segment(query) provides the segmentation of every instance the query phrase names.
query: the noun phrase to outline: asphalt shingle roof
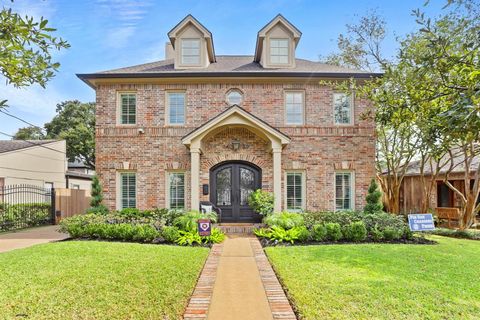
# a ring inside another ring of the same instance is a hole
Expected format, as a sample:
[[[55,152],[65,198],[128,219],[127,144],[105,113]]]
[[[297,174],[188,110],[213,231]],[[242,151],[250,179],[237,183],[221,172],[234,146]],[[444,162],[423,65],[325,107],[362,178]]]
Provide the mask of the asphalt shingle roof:
[[[296,59],[296,66],[293,68],[279,68],[271,69],[264,68],[258,63],[253,61],[254,57],[249,55],[216,55],[217,62],[210,64],[207,68],[197,69],[174,69],[174,63],[173,59],[168,60],[164,60],[122,68],[104,71],[95,74],[141,74],[164,73],[180,74],[185,73],[198,73],[200,74],[220,72],[237,73],[248,73],[246,72],[257,73],[261,72],[270,73],[334,73],[363,74],[367,75],[372,73],[364,71],[341,67],[313,61],[302,59]]]
[[[37,145],[42,145],[50,143],[57,141],[58,140],[0,140],[0,153],[3,153],[22,149],[36,146]]]

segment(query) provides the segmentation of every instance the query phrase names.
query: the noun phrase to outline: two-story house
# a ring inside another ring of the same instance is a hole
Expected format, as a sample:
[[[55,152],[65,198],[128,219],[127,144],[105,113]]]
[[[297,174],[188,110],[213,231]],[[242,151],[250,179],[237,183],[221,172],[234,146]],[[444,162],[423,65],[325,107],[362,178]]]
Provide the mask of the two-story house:
[[[111,208],[137,207],[143,209],[159,207],[192,209],[198,210],[201,201],[210,201],[221,208],[223,221],[255,221],[260,218],[248,207],[247,198],[253,190],[260,188],[273,192],[275,211],[362,209],[368,184],[374,175],[374,157],[375,151],[374,124],[360,117],[368,102],[325,85],[320,81],[353,78],[361,81],[376,75],[369,73],[296,58],[296,48],[303,34],[280,14],[258,31],[254,55],[216,55],[212,32],[189,14],[169,32],[165,60],[91,74],[78,74],[79,78],[96,90],[96,168],[104,188],[105,203]]]

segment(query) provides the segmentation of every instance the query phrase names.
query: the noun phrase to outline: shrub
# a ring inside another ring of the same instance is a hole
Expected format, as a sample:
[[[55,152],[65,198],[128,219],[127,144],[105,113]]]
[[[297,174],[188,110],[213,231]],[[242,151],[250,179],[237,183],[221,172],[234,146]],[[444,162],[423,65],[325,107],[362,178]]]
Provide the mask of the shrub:
[[[374,241],[381,241],[383,238],[383,232],[379,229],[377,225],[375,225],[370,231],[371,236]]]
[[[307,228],[312,228],[315,224],[332,223],[338,223],[342,226],[345,226],[357,221],[362,221],[364,217],[363,212],[355,211],[338,211],[334,212],[330,211],[326,211],[324,212],[308,212],[303,214],[303,215]]]
[[[296,227],[286,230],[279,226],[274,226],[268,229],[264,228],[260,229],[255,229],[254,232],[258,237],[268,239],[277,243],[288,242],[293,243],[297,241],[304,241],[308,240],[309,236],[309,232],[304,226]]]
[[[341,227],[339,223],[334,223],[330,222],[332,223],[326,223],[325,225],[327,233],[326,236],[328,240],[333,241],[337,241],[343,238],[342,237]]]
[[[184,231],[197,231],[197,221],[200,219],[210,219],[212,223],[217,223],[217,215],[215,212],[205,213],[201,213],[197,211],[191,211],[177,217],[173,222],[173,225]]]
[[[179,236],[176,240],[175,242],[179,245],[185,246],[188,245],[198,244],[198,245],[202,244],[202,239],[198,232],[196,231],[189,231],[179,230]]]
[[[248,205],[257,213],[264,216],[268,215],[273,212],[274,204],[274,197],[273,193],[269,192],[259,189],[249,194],[248,201]]]
[[[212,228],[211,233],[211,235],[203,238],[204,243],[220,243],[224,241],[225,239],[225,234],[218,228]]]
[[[397,240],[401,238],[403,233],[403,230],[399,230],[389,226],[387,226],[383,231],[383,239],[387,240],[388,241]]]
[[[102,188],[99,180],[97,175],[95,175],[92,180],[91,191],[91,197],[90,206],[93,207],[99,207],[102,203],[103,199]]]
[[[370,213],[382,212],[383,208],[383,204],[381,198],[382,198],[382,194],[378,187],[377,183],[376,183],[375,179],[372,179],[370,185],[368,189],[368,193],[366,197],[366,203],[367,203],[364,209],[365,214],[366,213]]]
[[[44,224],[52,219],[50,203],[45,203],[41,202],[37,203],[3,204],[2,206],[0,220],[0,230],[7,230],[15,228],[19,223],[24,227],[30,227]]]
[[[313,226],[312,231],[312,238],[316,241],[325,241],[327,238],[327,230],[324,224],[317,224]]]
[[[163,237],[165,241],[174,243],[179,237],[180,236],[178,228],[173,226],[167,226],[162,229],[162,237]]]
[[[99,205],[97,206],[88,208],[86,212],[88,214],[96,214],[105,215],[109,213],[109,209],[105,206],[103,205]]]
[[[350,241],[357,242],[363,241],[366,239],[367,235],[367,231],[365,225],[363,221],[359,221],[351,223],[344,228],[344,233],[343,231],[344,237],[345,239]]]
[[[275,213],[267,216],[262,221],[270,227],[277,226],[287,230],[295,227],[304,226],[304,219],[302,214],[287,212],[283,212],[279,213]]]
[[[476,230],[472,229],[468,230],[459,230],[442,228],[438,228],[433,231],[429,232],[429,233],[437,235],[452,237],[457,238],[461,238],[475,240],[480,240],[480,230]]]
[[[304,226],[300,226],[295,228],[298,228],[298,240],[301,242],[305,242],[309,240],[310,240],[311,235],[308,229]]]

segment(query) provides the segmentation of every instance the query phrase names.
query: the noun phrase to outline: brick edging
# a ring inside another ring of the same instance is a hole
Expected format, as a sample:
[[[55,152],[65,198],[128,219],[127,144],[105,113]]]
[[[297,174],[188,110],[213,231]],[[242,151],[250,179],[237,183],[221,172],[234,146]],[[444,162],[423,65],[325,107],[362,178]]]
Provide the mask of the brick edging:
[[[274,320],[280,319],[285,320],[296,320],[297,318],[274,271],[264,252],[263,248],[257,238],[253,238],[249,241],[253,250],[255,259],[266,294],[267,298],[272,314]]]
[[[210,307],[219,261],[223,248],[223,244],[214,244],[211,250],[199,277],[186,309],[183,315],[183,320],[190,320],[207,319],[209,307]]]

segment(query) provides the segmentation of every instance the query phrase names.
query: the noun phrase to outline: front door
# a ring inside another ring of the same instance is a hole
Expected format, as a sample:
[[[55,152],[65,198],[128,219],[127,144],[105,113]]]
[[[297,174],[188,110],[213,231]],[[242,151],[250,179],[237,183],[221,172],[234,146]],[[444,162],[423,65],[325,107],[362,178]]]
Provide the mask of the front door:
[[[210,175],[211,187],[210,201],[222,210],[222,221],[227,222],[259,222],[262,218],[257,214],[249,207],[247,202],[249,194],[257,189],[261,188],[261,170],[257,167],[251,164],[244,162],[226,162],[212,168]]]

